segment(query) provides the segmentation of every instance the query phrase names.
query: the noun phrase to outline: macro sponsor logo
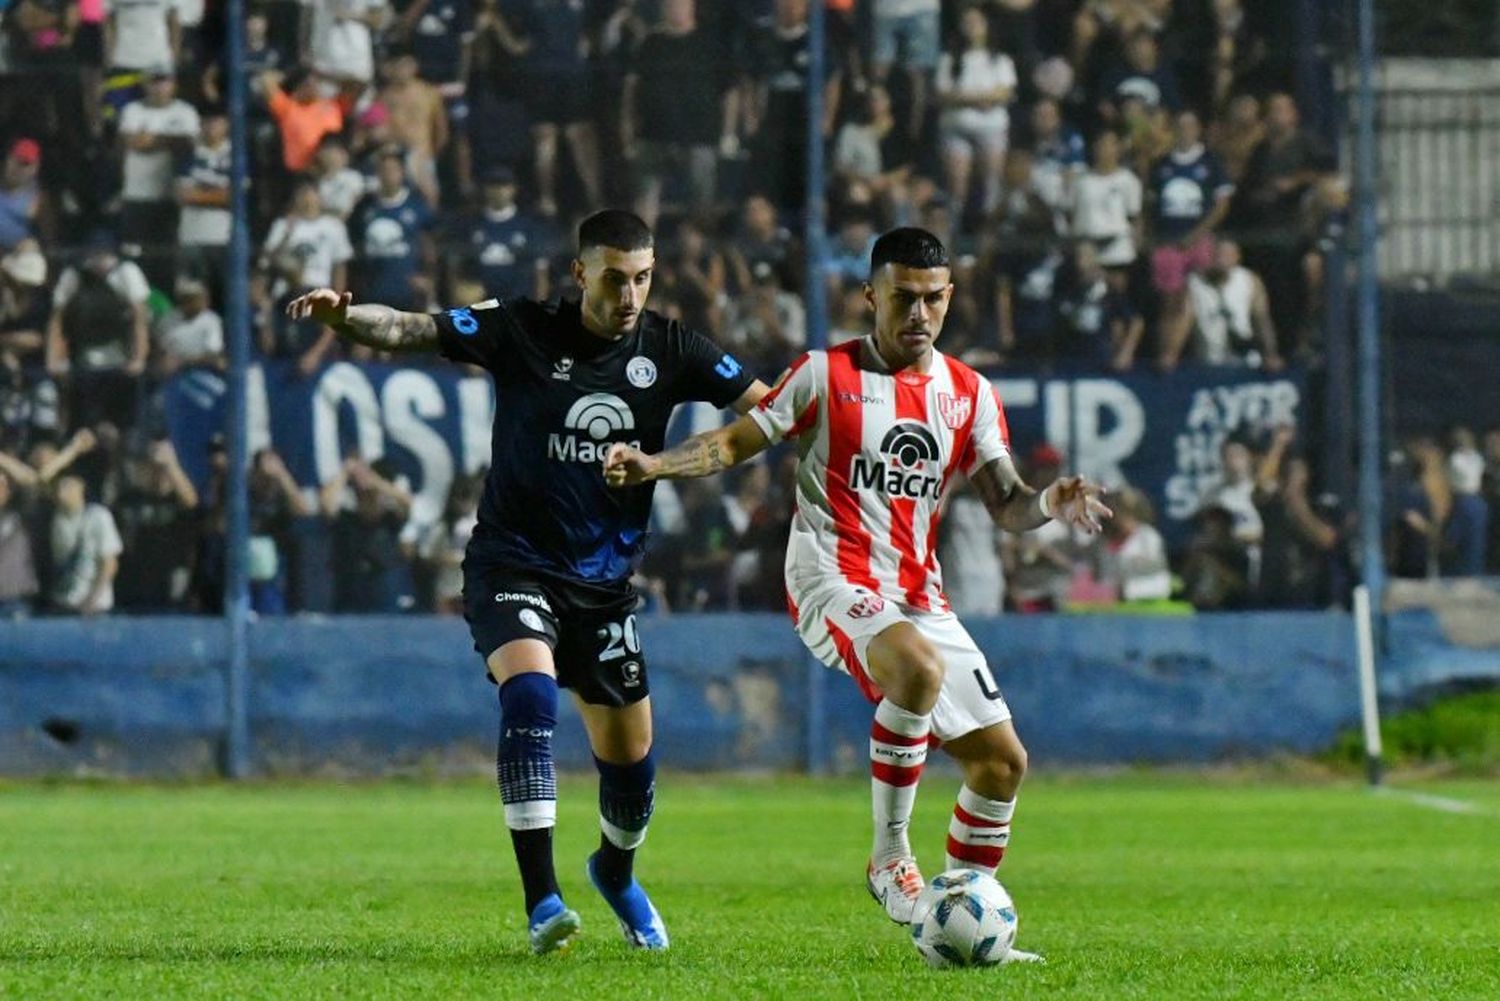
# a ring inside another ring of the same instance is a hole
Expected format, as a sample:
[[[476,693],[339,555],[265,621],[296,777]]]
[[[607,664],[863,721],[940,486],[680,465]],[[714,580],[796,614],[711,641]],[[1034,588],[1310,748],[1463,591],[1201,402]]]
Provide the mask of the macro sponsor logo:
[[[876,459],[861,453],[853,458],[850,474],[850,488],[857,490],[873,490],[891,497],[903,499],[938,498],[941,491],[940,453],[936,439],[928,428],[914,421],[903,421],[895,424],[882,440],[880,447],[882,458]]]
[[[628,405],[618,397],[608,393],[595,393],[581,397],[571,406],[564,419],[564,427],[568,433],[553,433],[548,436],[548,457],[557,461],[593,463],[601,463],[609,447],[620,433],[634,431],[635,425],[634,416]],[[630,440],[629,445],[640,448],[640,440]]]
[[[837,394],[839,401],[848,403],[872,405],[880,405],[885,402],[884,398],[846,391],[838,391]]]

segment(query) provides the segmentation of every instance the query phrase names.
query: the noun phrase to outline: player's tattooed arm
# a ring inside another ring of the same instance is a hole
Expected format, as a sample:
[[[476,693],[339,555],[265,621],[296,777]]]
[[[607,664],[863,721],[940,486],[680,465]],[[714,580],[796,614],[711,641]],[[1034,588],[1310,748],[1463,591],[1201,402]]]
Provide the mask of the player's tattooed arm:
[[[436,351],[440,345],[435,318],[428,314],[399,311],[381,304],[352,304],[352,293],[318,288],[295,299],[287,307],[287,315],[293,319],[310,319],[328,326],[350,340],[379,350],[397,352]]]
[[[749,416],[742,416],[730,425],[694,436],[676,447],[652,456],[621,442],[610,447],[604,462],[604,477],[611,487],[630,486],[658,479],[682,479],[713,475],[755,456],[766,448],[769,442],[757,424]]]
[[[1103,520],[1112,516],[1112,512],[1100,499],[1103,489],[1079,477],[1061,477],[1039,492],[1023,482],[1008,454],[988,463],[973,473],[970,479],[994,521],[1002,528],[1017,533],[1032,530],[1055,517],[1089,533],[1099,532]]]

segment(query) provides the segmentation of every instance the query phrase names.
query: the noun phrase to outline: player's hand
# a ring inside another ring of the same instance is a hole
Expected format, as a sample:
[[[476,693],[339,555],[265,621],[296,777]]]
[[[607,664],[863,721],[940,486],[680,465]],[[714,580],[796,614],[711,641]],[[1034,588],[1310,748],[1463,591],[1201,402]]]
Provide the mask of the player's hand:
[[[1113,517],[1113,511],[1101,501],[1103,488],[1080,477],[1062,477],[1046,488],[1049,492],[1049,505],[1054,518],[1090,534],[1096,534],[1101,530],[1103,520]]]
[[[609,448],[604,460],[604,475],[607,485],[617,488],[636,485],[653,479],[657,470],[658,462],[655,458],[625,443],[615,443]]]
[[[341,293],[331,289],[319,288],[304,294],[292,300],[286,307],[286,315],[295,320],[309,319],[327,326],[338,326],[345,322],[348,308],[352,302],[352,293],[346,292]]]

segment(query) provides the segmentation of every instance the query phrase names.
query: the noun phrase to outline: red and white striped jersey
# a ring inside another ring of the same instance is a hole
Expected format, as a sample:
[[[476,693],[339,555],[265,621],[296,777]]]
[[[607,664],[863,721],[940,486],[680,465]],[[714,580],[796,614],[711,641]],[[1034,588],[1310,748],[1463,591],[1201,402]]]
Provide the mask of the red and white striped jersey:
[[[835,577],[921,610],[948,611],[936,555],[939,508],[956,472],[967,474],[1009,453],[1008,431],[1001,401],[990,383],[971,368],[934,350],[929,371],[891,373],[868,337],[829,350],[804,353],[750,415],[772,443],[794,437],[800,449],[797,502],[785,564],[787,584],[794,593]]]

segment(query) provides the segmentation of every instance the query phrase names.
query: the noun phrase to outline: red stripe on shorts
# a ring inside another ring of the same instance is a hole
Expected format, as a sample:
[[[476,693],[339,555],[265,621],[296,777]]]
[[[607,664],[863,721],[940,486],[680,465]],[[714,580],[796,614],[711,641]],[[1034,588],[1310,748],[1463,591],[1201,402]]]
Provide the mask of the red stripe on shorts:
[[[825,625],[846,668],[866,698],[873,703],[878,703],[882,699],[882,694],[859,661],[855,651],[854,642],[829,618],[825,618]]]

